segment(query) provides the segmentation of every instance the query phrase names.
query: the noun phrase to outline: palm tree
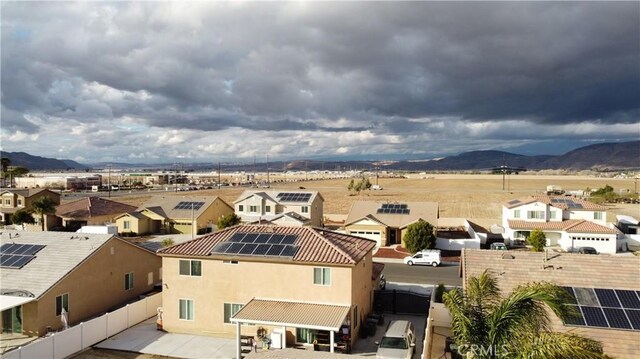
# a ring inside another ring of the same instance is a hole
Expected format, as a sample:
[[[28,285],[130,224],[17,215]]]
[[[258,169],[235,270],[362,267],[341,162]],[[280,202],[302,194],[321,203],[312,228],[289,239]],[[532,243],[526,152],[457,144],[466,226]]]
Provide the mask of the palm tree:
[[[569,333],[551,332],[550,327],[550,310],[562,319],[577,315],[574,309],[569,305],[570,295],[563,289],[550,283],[530,283],[516,287],[507,297],[501,297],[496,278],[485,271],[480,276],[470,278],[464,295],[460,290],[453,290],[443,295],[443,301],[451,315],[451,329],[460,352],[472,358],[606,358],[602,350],[602,345],[597,341]]]
[[[47,196],[43,196],[38,198],[32,202],[31,207],[33,213],[39,216],[40,222],[42,227],[42,231],[45,231],[45,226],[44,219],[45,215],[54,214],[56,209],[56,204],[51,198]]]

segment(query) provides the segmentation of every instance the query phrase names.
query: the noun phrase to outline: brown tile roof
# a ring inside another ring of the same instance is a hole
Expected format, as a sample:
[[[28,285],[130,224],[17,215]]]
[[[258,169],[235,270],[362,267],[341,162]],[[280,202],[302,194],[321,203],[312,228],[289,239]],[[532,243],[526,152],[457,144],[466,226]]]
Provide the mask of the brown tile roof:
[[[396,228],[403,228],[412,223],[420,219],[427,221],[434,226],[438,225],[439,210],[437,202],[402,202],[402,204],[406,204],[409,210],[409,214],[385,214],[377,213],[377,210],[384,204],[389,202],[365,201],[355,201],[352,205],[344,225],[349,225],[364,218],[369,218],[381,223],[389,227]]]
[[[64,218],[85,219],[95,217],[110,215],[117,215],[134,211],[137,207],[126,204],[98,197],[88,197],[79,200],[59,205],[56,209],[56,215]]]
[[[299,247],[292,261],[296,262],[323,263],[349,265],[359,263],[375,246],[375,241],[368,240],[362,238],[313,227],[297,227],[266,225],[240,225],[226,229],[180,244],[161,250],[159,255],[200,256],[210,256],[212,250],[215,245],[231,238],[234,233],[271,233],[297,235],[295,244]],[[279,259],[276,257],[266,257],[275,260]],[[215,254],[225,256],[232,256],[234,255]],[[253,256],[252,259],[260,256]]]
[[[512,200],[504,204],[505,207],[510,208],[514,208],[526,204],[535,202],[539,202],[558,208],[565,210],[568,209],[580,211],[580,210],[599,211],[606,211],[607,207],[602,206],[576,197],[568,196],[559,196],[537,195],[533,195],[525,198]],[[562,199],[571,199],[574,203],[582,205],[582,208],[571,208],[565,203],[551,201],[555,198]]]
[[[621,232],[615,228],[611,228],[585,220],[570,220],[558,221],[540,222],[520,220],[508,220],[509,227],[513,229],[529,229],[552,230],[562,230],[571,233],[593,233],[614,234],[618,234]]]

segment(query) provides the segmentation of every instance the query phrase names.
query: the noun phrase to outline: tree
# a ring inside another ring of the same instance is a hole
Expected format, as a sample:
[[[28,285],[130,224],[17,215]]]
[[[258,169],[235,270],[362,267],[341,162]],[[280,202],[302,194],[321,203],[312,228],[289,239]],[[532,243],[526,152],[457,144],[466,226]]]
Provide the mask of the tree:
[[[600,342],[570,333],[553,332],[549,330],[550,313],[547,308],[563,320],[578,314],[569,303],[571,296],[562,288],[547,282],[529,283],[517,287],[503,299],[500,294],[496,278],[485,271],[478,277],[470,277],[464,295],[459,288],[443,294],[443,301],[451,316],[451,329],[461,354],[480,359],[490,358],[606,358]]]
[[[3,179],[4,178],[6,171],[7,173],[8,168],[11,164],[11,159],[10,159],[6,157],[2,157],[0,160],[1,161],[2,175]]]
[[[361,191],[366,190],[371,188],[372,186],[368,178],[363,177],[357,182],[356,183],[354,179],[351,179],[350,184],[349,182],[348,189],[349,191],[354,190],[359,194]]]
[[[55,214],[56,204],[49,196],[43,196],[38,198],[32,202],[32,210],[34,214],[38,215],[42,227],[42,231],[45,231],[45,225],[44,221],[45,215]]]
[[[424,249],[434,249],[436,242],[436,237],[434,231],[434,227],[429,223],[421,219],[416,222],[408,226],[403,239],[405,243],[405,246],[412,254]]]
[[[12,166],[14,167],[10,167],[7,172],[8,173],[13,177],[19,177],[23,176],[28,173],[29,173],[29,169],[26,168],[21,166]]]
[[[230,214],[222,217],[218,220],[217,225],[217,229],[221,229],[237,225],[241,222],[241,218],[236,215],[234,212]]]
[[[348,187],[348,191],[350,191],[354,190],[355,182],[354,184],[354,179],[352,178],[349,183]]]
[[[31,213],[28,212],[24,210],[19,210],[11,215],[11,223],[20,225],[24,223],[29,224],[33,224],[35,221]]]
[[[539,252],[543,251],[546,244],[546,236],[541,230],[537,229],[533,231],[532,231],[527,239],[527,243],[532,246],[531,249],[534,252]]]

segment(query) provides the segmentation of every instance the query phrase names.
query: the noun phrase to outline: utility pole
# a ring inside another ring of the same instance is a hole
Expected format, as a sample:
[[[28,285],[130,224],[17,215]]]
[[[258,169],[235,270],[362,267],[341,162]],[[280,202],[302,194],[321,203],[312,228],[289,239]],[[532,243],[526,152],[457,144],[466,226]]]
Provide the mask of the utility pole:
[[[221,187],[221,171],[220,162],[218,162],[218,189],[222,188]]]
[[[192,199],[191,204],[191,238],[193,241],[194,237],[195,226],[194,219],[194,203]]]
[[[269,164],[269,157],[267,154],[267,187],[270,187],[270,181]]]
[[[110,199],[111,187],[111,164],[108,164],[108,196]]]

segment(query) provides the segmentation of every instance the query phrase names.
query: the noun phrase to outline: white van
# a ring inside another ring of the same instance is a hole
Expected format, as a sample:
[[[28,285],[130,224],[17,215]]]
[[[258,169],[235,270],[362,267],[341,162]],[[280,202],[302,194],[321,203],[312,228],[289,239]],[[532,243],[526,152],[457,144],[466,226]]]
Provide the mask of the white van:
[[[412,256],[408,256],[403,259],[404,263],[410,265],[430,265],[434,267],[440,265],[441,261],[441,255],[440,250],[424,250],[418,252]]]
[[[398,320],[390,323],[385,333],[380,342],[375,342],[378,347],[376,354],[376,359],[412,359],[415,348],[415,330],[413,325],[410,321],[402,320]]]

